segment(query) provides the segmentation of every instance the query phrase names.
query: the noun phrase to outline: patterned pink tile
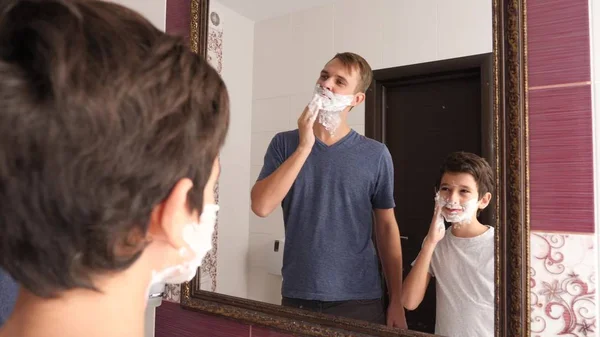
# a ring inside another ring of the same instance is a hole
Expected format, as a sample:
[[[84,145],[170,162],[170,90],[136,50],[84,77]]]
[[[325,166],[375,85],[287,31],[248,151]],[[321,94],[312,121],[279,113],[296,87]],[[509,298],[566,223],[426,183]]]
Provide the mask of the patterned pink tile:
[[[532,230],[559,231],[589,233],[594,232],[593,157],[592,150],[591,87],[587,86],[569,87],[529,91],[530,176],[531,226]]]
[[[596,251],[594,235],[556,234],[533,232],[531,236],[531,272],[530,287],[531,309],[531,333],[532,337],[559,336],[588,337],[597,336],[598,325],[597,321],[596,284],[597,274],[595,260]]]
[[[201,313],[182,309],[179,304],[172,303],[163,301],[162,305],[156,309],[156,319],[155,337],[196,337],[200,336],[221,337],[245,337],[250,335],[250,326],[220,317],[206,315]]]
[[[251,332],[250,337],[291,337],[294,335],[286,334],[282,333],[271,330],[264,328],[255,326],[251,326]]]
[[[590,80],[590,55],[588,5],[588,0],[527,0],[527,25],[529,86],[539,86],[588,81]]]
[[[209,19],[207,43],[207,60],[219,74],[222,74],[223,66],[223,23],[220,14],[215,11],[211,11],[209,15]],[[219,216],[216,220],[212,240],[212,248],[203,259],[200,271],[201,289],[214,292],[217,286],[217,263]],[[214,197],[215,203],[219,204],[219,181],[214,187]]]

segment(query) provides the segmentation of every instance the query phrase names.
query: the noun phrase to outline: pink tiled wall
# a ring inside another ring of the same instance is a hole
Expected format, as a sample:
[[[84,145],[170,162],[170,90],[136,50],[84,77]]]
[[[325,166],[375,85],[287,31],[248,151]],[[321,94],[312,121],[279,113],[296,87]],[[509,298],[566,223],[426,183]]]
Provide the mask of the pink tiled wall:
[[[594,221],[592,133],[592,113],[588,0],[527,0],[529,102],[531,223],[531,230],[594,233]]]
[[[563,85],[569,83],[578,83],[590,80],[590,53],[588,7],[588,0],[527,0],[527,25],[529,86],[534,87],[553,85]]]
[[[184,36],[186,39],[189,38],[190,24],[190,0],[166,0],[166,32],[177,35]]]
[[[591,85],[582,84],[538,89],[530,88],[529,95],[531,212],[531,230],[552,231],[562,231],[576,233],[594,233],[594,203],[593,186]]]
[[[531,270],[530,290],[531,298],[531,326],[532,336],[596,336],[597,324],[596,284],[597,274],[595,259],[597,252],[594,224],[592,102],[588,0],[527,0],[528,71],[530,158]]]

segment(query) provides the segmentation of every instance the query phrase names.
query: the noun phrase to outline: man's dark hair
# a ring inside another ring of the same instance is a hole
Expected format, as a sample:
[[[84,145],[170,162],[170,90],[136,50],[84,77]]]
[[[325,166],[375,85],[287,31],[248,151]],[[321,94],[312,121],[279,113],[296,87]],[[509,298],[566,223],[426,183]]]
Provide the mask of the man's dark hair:
[[[52,297],[65,290],[76,288],[96,289],[91,275],[126,269],[136,261],[147,243],[145,238],[152,209],[166,198],[180,178],[189,178],[195,183],[188,195],[189,210],[202,211],[204,189],[209,178],[214,160],[223,144],[229,125],[228,93],[222,79],[205,60],[188,49],[182,38],[166,35],[137,13],[117,4],[96,0],[17,0],[1,8],[0,17],[0,265],[28,290],[41,297]]]
[[[464,152],[453,152],[447,156],[440,170],[440,175],[438,181],[438,187],[442,178],[445,173],[467,173],[473,176],[477,184],[478,192],[478,199],[480,199],[488,192],[492,193],[494,184],[493,172],[488,162],[479,156],[472,153]]]

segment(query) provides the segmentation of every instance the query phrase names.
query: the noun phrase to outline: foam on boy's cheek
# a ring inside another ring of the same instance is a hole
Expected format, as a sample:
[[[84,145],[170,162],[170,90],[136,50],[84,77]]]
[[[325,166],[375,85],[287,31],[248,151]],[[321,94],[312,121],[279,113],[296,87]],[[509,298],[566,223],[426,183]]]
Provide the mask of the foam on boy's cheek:
[[[440,205],[444,211],[441,213],[446,221],[452,223],[461,223],[469,221],[476,214],[478,207],[477,199],[471,199],[466,202],[461,204],[457,203],[451,202],[446,198],[441,198]],[[451,213],[448,209],[459,209],[461,212]]]

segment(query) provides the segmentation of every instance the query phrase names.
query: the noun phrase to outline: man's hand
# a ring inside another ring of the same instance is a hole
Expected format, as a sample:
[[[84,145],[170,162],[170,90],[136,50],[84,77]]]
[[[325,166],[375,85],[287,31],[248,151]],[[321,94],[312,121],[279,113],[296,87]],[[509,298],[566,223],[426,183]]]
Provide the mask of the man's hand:
[[[407,329],[407,325],[406,321],[404,308],[401,303],[399,299],[398,300],[392,299],[389,305],[387,312],[387,326],[397,328],[403,329]]]
[[[298,120],[299,138],[299,147],[310,151],[315,143],[315,137],[314,133],[313,128],[314,123],[318,115],[318,111],[322,104],[322,103],[316,95],[311,102],[305,108]]]

